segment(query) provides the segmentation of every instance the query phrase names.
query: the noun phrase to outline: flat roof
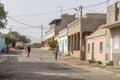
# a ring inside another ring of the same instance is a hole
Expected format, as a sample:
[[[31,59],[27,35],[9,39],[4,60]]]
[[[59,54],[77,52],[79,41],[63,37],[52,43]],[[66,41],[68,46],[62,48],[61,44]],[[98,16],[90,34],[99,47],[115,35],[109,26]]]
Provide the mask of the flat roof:
[[[62,20],[60,19],[55,19],[49,23],[49,25],[54,24],[56,24],[56,22],[60,22]]]
[[[106,30],[108,29],[97,29],[97,30],[90,35],[91,36],[86,36],[86,39],[92,38],[100,36],[105,36],[106,34]]]
[[[111,28],[120,27],[120,21],[115,21],[115,22],[107,24],[104,25],[99,28],[106,28],[110,29]]]

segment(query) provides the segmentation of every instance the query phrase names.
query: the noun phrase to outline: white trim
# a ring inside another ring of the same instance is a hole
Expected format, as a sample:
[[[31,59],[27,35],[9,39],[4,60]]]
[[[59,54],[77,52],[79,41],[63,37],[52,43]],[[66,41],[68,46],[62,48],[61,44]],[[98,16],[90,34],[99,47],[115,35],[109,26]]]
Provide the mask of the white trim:
[[[119,35],[114,35],[114,44],[113,42],[114,46],[114,49],[119,49],[120,47],[120,39]]]

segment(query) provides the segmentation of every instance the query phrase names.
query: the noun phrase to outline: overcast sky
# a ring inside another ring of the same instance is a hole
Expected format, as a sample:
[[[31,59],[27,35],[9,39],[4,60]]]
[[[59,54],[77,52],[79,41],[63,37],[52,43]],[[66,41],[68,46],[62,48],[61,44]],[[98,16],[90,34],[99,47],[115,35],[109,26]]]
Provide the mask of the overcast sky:
[[[105,0],[1,0],[1,1],[5,6],[6,11],[8,11],[8,16],[13,18],[22,23],[28,24],[34,26],[38,26],[43,25],[45,29],[44,28],[44,32],[48,30],[49,25],[48,25],[53,19],[58,18],[60,17],[60,7],[64,8],[62,9],[64,10],[69,9],[71,10],[63,11],[63,13],[67,13],[72,14],[76,12],[71,8],[76,8],[80,6],[81,5],[83,5],[83,7],[89,6],[102,2],[107,1]],[[22,24],[16,22],[8,18],[8,23],[7,28],[10,28],[12,25],[12,30],[14,31],[18,31],[19,33],[27,36],[31,38],[32,38],[33,43],[34,42],[40,42],[41,31],[40,28],[26,28],[24,27],[29,27]],[[97,6],[91,7],[83,10],[84,12],[84,13],[88,12],[95,13],[93,12],[101,13],[105,13],[106,11],[107,3],[104,3],[104,4]],[[1,31],[4,33],[6,33],[10,30],[0,30]],[[110,3],[114,1],[116,0],[111,0],[111,2]],[[59,11],[59,12],[55,12],[58,11]]]

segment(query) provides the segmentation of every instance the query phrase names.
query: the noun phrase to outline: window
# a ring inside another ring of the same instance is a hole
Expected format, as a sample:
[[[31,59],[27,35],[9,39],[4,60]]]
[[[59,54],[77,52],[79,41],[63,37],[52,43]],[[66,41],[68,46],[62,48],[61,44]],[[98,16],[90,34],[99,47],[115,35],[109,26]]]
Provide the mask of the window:
[[[65,38],[65,46],[67,46],[67,40]]]
[[[119,49],[119,35],[114,35],[114,49]]]
[[[117,2],[116,5],[116,13],[115,20],[118,21],[118,17],[120,13],[120,2]]]
[[[88,53],[90,53],[90,43],[88,43]]]
[[[104,52],[103,51],[103,42],[100,42],[100,53]]]
[[[120,2],[117,2],[116,5],[117,10],[117,14],[119,14],[120,4]]]

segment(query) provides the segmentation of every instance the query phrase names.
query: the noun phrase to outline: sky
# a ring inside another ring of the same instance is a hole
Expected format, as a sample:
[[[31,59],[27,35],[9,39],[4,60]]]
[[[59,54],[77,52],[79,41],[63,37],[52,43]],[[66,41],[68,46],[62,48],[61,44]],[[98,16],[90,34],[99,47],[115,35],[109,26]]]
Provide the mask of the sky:
[[[106,1],[108,0],[1,0],[5,7],[5,9],[8,13],[8,19],[7,17],[8,23],[6,27],[9,28],[12,26],[12,31],[16,31],[23,35],[25,35],[33,41],[31,42],[40,42],[41,40],[41,29],[40,27],[42,24],[44,28],[43,33],[43,41],[45,37],[45,33],[49,28],[49,24],[53,19],[60,18],[61,13],[60,11],[62,7],[63,13],[75,14],[77,12],[73,9],[76,8],[77,8],[82,5],[84,7],[90,6],[92,5]],[[83,13],[106,13],[107,3],[106,3],[92,7],[89,7],[85,9],[83,9]],[[7,29],[3,29],[5,30],[0,30],[3,33],[7,33],[10,31]],[[111,0],[110,3],[110,4],[115,1],[116,0]],[[29,26],[23,25],[25,24],[31,25]],[[27,28],[25,27],[29,27],[32,26],[32,28]],[[17,20],[18,22],[14,21]],[[16,20],[13,20],[14,19]],[[20,24],[21,23],[23,24]]]

